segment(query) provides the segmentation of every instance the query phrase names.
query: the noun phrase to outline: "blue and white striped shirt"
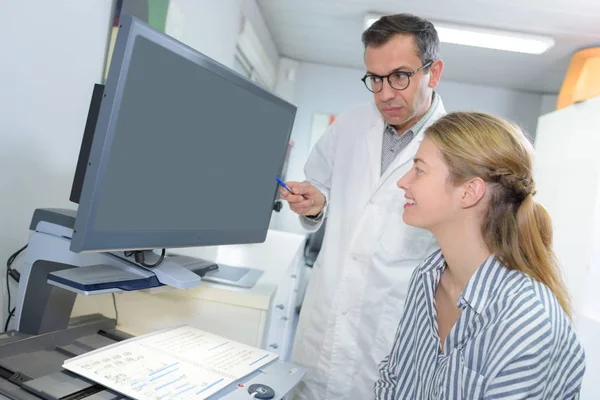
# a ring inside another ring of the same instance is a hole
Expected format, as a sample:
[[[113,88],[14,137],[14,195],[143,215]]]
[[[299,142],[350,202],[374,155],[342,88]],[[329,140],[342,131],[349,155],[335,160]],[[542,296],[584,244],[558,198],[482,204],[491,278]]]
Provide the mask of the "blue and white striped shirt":
[[[568,319],[550,289],[521,272],[507,269],[492,255],[474,273],[461,295],[457,304],[462,313],[445,340],[442,352],[438,332],[435,293],[445,267],[443,255],[439,249],[425,260],[413,273],[403,313],[391,352],[380,365],[380,377],[375,386],[376,399],[526,399],[578,399],[585,368],[584,352]]]

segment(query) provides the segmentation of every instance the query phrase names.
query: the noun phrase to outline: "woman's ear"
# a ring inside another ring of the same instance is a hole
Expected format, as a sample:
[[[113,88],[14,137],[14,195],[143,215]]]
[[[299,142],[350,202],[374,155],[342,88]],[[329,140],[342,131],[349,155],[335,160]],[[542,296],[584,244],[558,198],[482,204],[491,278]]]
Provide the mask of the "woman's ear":
[[[487,187],[486,183],[480,178],[472,178],[466,182],[462,185],[462,189],[463,189],[461,194],[460,203],[463,208],[469,208],[473,207],[479,203],[486,193]]]

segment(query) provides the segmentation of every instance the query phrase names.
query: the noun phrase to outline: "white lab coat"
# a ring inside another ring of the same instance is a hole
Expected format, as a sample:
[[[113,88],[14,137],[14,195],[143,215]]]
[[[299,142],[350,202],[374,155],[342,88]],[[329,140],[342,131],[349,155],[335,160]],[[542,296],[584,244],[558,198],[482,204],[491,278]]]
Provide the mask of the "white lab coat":
[[[424,128],[446,113],[440,98],[436,109],[426,125],[381,176],[381,157],[384,122],[374,104],[360,105],[339,116],[315,146],[305,166],[306,178],[326,196],[328,204],[326,211],[327,224],[321,251],[314,265],[303,304],[293,352],[293,361],[308,368],[308,373],[297,389],[295,399],[313,400],[372,399],[374,384],[378,376],[378,364],[389,354],[401,315],[411,273],[425,257],[438,248],[435,238],[427,231],[406,225],[402,220],[404,192],[396,186],[397,181],[412,167],[412,160],[424,135]],[[302,223],[308,230],[316,230],[320,225],[301,216]]]

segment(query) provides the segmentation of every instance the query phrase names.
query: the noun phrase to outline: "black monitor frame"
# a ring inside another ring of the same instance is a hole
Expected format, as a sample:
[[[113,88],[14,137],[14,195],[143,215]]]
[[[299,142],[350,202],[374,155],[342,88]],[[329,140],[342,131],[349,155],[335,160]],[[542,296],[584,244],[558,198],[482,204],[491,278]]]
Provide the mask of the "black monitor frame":
[[[142,21],[130,15],[122,15],[119,30],[112,57],[111,66],[105,86],[99,85],[95,86],[70,198],[74,202],[79,203],[71,247],[73,252],[104,251],[143,250],[154,248],[170,248],[263,242],[266,238],[268,223],[261,230],[239,232],[201,231],[170,232],[162,236],[154,232],[104,232],[95,230],[92,223],[99,189],[106,170],[106,164],[118,113],[135,38],[141,36],[175,52],[179,55],[255,94],[281,106],[293,115],[287,132],[282,132],[284,141],[280,153],[280,173],[283,168],[296,112],[296,106],[278,97],[234,71],[167,35],[156,30]],[[278,190],[276,180],[273,176],[273,198],[277,196]]]

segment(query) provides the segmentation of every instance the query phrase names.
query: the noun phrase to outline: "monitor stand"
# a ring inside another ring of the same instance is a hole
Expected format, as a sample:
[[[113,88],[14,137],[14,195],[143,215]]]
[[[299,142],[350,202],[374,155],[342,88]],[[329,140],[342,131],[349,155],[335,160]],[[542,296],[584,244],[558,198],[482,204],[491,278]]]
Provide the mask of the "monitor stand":
[[[229,265],[215,262],[200,258],[174,254],[167,254],[159,264],[160,256],[152,251],[144,251],[144,262],[149,265],[158,264],[156,267],[148,267],[147,270],[155,273],[159,281],[170,286],[181,288],[186,288],[185,285],[190,285],[197,280],[199,280],[244,288],[252,288],[257,282],[264,272],[254,268]],[[115,256],[135,262],[135,252],[118,253]],[[198,286],[195,284],[189,287]]]
[[[70,246],[76,211],[56,209],[36,209],[30,227],[32,231],[22,265],[16,304],[16,314],[17,330],[30,334],[38,334],[66,328],[68,323],[77,294],[92,295],[172,286],[176,288],[190,288],[198,286],[203,278],[224,284],[230,283],[234,286],[253,286],[262,272],[250,269],[242,272],[236,271],[237,267],[223,266],[223,272],[214,269],[218,266],[214,262],[183,256],[168,256],[156,268],[145,268],[131,261],[122,253],[103,253],[97,252],[75,253],[70,250]],[[152,257],[148,257],[148,264],[153,263]]]

